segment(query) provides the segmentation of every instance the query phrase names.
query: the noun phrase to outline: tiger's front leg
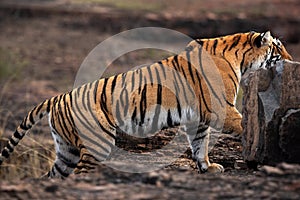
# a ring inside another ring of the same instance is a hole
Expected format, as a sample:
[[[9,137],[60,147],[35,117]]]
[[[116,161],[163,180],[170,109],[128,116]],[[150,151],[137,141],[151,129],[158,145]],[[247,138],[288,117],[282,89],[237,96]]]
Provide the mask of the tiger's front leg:
[[[239,112],[235,107],[231,107],[227,109],[227,118],[226,116],[224,127],[223,127],[225,132],[229,133],[233,132],[236,137],[241,137],[243,130],[241,123],[242,119],[242,115]]]
[[[205,172],[216,173],[220,173],[224,172],[224,169],[222,165],[215,163],[210,163],[208,155],[208,147],[210,131],[210,127],[205,125],[201,126],[193,127],[187,127],[187,134],[190,146],[191,146],[192,154],[193,159],[195,160],[198,168],[199,172],[203,173]]]

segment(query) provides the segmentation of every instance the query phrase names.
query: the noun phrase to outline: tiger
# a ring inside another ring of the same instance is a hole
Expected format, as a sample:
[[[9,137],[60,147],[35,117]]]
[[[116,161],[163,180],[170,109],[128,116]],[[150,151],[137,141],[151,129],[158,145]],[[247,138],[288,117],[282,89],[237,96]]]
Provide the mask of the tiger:
[[[273,37],[269,31],[261,33],[253,32],[239,33],[212,38],[196,39],[191,41],[182,52],[168,57],[153,64],[106,78],[102,78],[83,85],[68,92],[45,100],[33,108],[27,115],[13,133],[0,155],[0,165],[8,158],[20,141],[38,121],[47,115],[52,136],[54,140],[56,156],[53,166],[44,176],[51,178],[65,178],[72,174],[80,174],[94,169],[98,162],[105,160],[109,155],[115,143],[118,131],[123,131],[128,134],[145,136],[149,133],[154,133],[164,128],[180,127],[184,131],[199,173],[209,172],[214,173],[224,173],[224,167],[217,163],[211,163],[208,156],[208,146],[211,129],[220,121],[221,117],[217,109],[212,109],[213,101],[218,103],[217,107],[226,110],[222,129],[231,131],[238,134],[242,134],[241,115],[235,106],[236,99],[241,79],[245,74],[254,72],[255,70],[268,68],[280,60],[292,60],[291,56],[279,39]],[[206,75],[213,64],[216,66],[217,71],[211,72],[220,74],[224,88],[218,90],[218,85]],[[209,56],[210,62],[205,62]]]

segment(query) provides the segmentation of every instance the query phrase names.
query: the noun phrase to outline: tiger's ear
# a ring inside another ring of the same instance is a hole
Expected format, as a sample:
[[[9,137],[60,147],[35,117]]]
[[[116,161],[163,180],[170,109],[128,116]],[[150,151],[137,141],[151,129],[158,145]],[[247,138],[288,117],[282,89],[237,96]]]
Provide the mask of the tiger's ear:
[[[254,43],[258,48],[262,46],[268,45],[272,39],[272,37],[270,31],[269,31],[262,33],[255,38]]]

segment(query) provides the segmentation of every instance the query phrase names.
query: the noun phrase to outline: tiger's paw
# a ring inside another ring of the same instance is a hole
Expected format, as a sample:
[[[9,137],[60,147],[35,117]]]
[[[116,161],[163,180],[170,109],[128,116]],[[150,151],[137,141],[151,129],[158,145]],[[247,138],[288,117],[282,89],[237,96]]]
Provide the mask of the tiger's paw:
[[[203,162],[202,163],[198,161],[197,164],[197,166],[199,171],[197,172],[202,173],[206,173],[206,172],[210,173],[223,173],[225,171],[223,166],[219,164],[215,163]]]
[[[223,173],[225,171],[223,166],[219,164],[215,163],[211,163],[209,167],[208,165],[207,172],[212,173]]]

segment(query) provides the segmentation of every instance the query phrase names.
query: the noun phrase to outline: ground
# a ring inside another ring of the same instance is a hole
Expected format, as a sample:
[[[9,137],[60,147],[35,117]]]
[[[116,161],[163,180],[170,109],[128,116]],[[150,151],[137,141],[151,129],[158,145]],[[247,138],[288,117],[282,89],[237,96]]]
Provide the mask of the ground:
[[[45,99],[72,89],[79,66],[90,51],[99,43],[115,34],[132,28],[146,26],[157,26],[173,29],[194,37],[212,37],[223,34],[253,30],[260,31],[271,30],[276,36],[280,37],[295,60],[300,60],[300,20],[298,14],[300,7],[298,0],[273,1],[261,0],[252,0],[250,4],[243,1],[217,1],[213,0],[191,1],[184,3],[177,1],[171,5],[156,2],[155,6],[147,6],[145,10],[141,10],[141,4],[126,5],[122,4],[98,4],[93,1],[87,5],[72,1],[34,1],[29,3],[24,0],[25,4],[13,4],[13,0],[0,3],[0,132],[1,139],[0,144],[1,149],[6,140],[29,110],[35,105]],[[205,198],[209,199],[222,198],[232,199],[249,198],[277,198],[300,199],[300,165],[282,163],[275,167],[262,166],[257,170],[249,169],[243,161],[241,142],[229,135],[221,135],[210,153],[211,160],[225,166],[225,174],[198,174],[188,149],[177,159],[160,169],[145,173],[127,173],[112,169],[104,165],[100,166],[95,173],[82,176],[72,176],[66,180],[41,180],[37,178],[46,173],[53,161],[54,153],[53,143],[47,127],[47,120],[43,120],[21,143],[9,160],[0,169],[0,199],[54,198],[111,199],[188,199]],[[128,70],[132,67],[162,59],[167,53],[163,51],[141,50],[126,54],[113,63],[105,73],[106,76]],[[165,145],[171,137],[170,132],[165,130],[157,140],[134,144],[125,139],[118,140],[119,147],[145,153],[160,145]]]

